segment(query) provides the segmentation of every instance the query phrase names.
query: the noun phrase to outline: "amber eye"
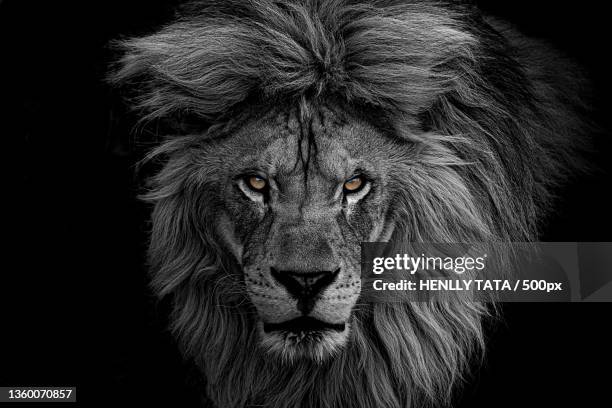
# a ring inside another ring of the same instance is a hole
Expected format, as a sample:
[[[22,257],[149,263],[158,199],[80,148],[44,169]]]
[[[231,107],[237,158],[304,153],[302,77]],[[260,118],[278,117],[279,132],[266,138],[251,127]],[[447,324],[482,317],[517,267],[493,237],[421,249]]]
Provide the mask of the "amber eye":
[[[254,175],[250,175],[245,178],[246,183],[251,190],[258,192],[262,192],[266,189],[267,185],[267,183],[265,179],[261,177]]]
[[[363,176],[355,176],[345,182],[343,187],[344,187],[345,192],[349,193],[353,193],[358,191],[364,186],[365,182],[365,180]]]

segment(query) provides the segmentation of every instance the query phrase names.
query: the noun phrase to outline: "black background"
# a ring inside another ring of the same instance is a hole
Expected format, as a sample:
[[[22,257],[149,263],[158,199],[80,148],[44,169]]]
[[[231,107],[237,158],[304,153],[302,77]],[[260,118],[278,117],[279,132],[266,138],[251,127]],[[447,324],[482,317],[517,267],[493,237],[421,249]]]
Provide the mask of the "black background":
[[[134,165],[151,142],[132,134],[118,96],[102,81],[115,55],[107,44],[118,37],[143,34],[167,20],[176,1],[126,0],[67,2],[5,0],[0,3],[0,132],[6,169],[3,192],[4,257],[0,277],[0,386],[77,385],[79,405],[118,404],[120,399],[171,406],[193,406],[198,403],[190,364],[183,363],[166,329],[162,311],[155,308],[147,288],[143,263],[148,209],[136,199],[139,184]],[[601,304],[514,304],[503,307],[503,316],[489,332],[489,348],[485,361],[458,396],[457,406],[555,406],[577,403],[585,407],[609,405],[612,366],[611,303]],[[610,129],[609,20],[604,2],[584,1],[565,5],[555,1],[511,1],[481,2],[483,8],[518,25],[527,34],[545,38],[583,65],[591,77],[595,93],[593,117],[604,128]],[[601,170],[571,182],[562,193],[562,199],[545,232],[544,241],[611,241],[609,208],[611,144],[606,132],[596,138],[593,161]]]

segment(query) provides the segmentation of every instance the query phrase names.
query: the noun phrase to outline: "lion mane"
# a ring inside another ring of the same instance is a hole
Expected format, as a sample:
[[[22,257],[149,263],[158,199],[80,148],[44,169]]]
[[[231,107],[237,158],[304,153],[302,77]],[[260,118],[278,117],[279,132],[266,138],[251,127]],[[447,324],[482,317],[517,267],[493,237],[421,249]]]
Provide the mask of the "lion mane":
[[[430,1],[270,0],[197,1],[182,8],[176,20],[153,34],[119,42],[123,55],[110,79],[125,88],[143,123],[162,124],[167,140],[147,156],[161,161],[164,167],[150,179],[150,188],[145,197],[153,206],[149,259],[153,290],[159,297],[172,299],[171,327],[186,358],[194,361],[203,374],[207,398],[217,407],[401,407],[449,402],[454,385],[461,381],[474,357],[480,355],[484,345],[482,321],[488,309],[474,302],[444,302],[357,304],[350,341],[340,354],[322,363],[303,360],[281,364],[268,356],[256,343],[253,316],[239,273],[235,273],[212,228],[217,210],[206,205],[206,181],[198,176],[188,148],[200,138],[228,137],[259,107],[333,100],[363,115],[373,125],[400,138],[412,140],[421,148],[420,159],[405,176],[407,189],[395,199],[396,228],[393,239],[409,242],[535,241],[557,185],[576,169],[575,152],[581,148],[583,129],[578,116],[584,106],[579,96],[584,87],[571,63],[543,43],[523,38],[512,26],[486,17],[470,5]]]

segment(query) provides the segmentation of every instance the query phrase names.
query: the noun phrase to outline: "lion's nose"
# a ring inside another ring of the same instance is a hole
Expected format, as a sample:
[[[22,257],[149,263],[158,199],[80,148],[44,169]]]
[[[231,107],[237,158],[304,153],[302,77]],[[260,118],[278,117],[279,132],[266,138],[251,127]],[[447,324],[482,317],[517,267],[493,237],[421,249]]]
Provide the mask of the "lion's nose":
[[[289,294],[297,299],[297,307],[299,311],[305,315],[311,312],[316,302],[318,295],[327,287],[334,282],[340,272],[339,268],[333,271],[317,271],[309,272],[281,271],[271,267],[271,274],[274,279],[287,290]]]

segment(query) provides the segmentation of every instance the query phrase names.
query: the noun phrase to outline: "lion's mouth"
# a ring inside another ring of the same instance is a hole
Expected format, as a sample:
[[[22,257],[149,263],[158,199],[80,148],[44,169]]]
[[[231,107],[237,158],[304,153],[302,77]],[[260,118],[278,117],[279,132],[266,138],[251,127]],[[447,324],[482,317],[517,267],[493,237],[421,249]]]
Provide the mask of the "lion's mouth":
[[[328,323],[309,316],[303,316],[280,323],[264,323],[264,332],[269,333],[275,331],[281,331],[295,333],[301,333],[320,332],[330,330],[339,332],[343,332],[345,329],[345,323]]]

